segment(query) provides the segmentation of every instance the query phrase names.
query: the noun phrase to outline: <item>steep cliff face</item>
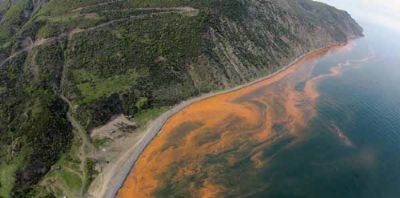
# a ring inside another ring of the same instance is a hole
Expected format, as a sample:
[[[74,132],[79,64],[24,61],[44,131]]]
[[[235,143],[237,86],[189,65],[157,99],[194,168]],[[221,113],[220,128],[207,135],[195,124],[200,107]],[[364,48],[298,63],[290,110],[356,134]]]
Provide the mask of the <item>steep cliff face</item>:
[[[307,0],[173,0],[169,1],[147,0],[136,0],[116,1],[94,0],[81,1],[77,0],[22,0],[0,1],[0,169],[5,173],[0,180],[0,196],[34,194],[42,193],[37,184],[55,162],[70,149],[73,141],[71,117],[75,119],[87,130],[105,123],[114,115],[121,113],[135,117],[147,110],[175,104],[179,101],[201,93],[234,86],[272,73],[304,53],[337,42],[345,42],[350,38],[362,36],[362,28],[345,12],[323,4]],[[86,176],[81,178],[81,184],[85,183]],[[72,116],[67,116],[68,110]]]
[[[345,42],[350,38],[357,37],[362,35],[362,29],[347,13],[317,2],[305,1],[266,1],[251,1],[242,3],[244,8],[240,13],[243,13],[236,20],[226,16],[217,16],[216,23],[210,26],[207,33],[210,40],[213,46],[212,51],[205,62],[210,61],[216,61],[202,66],[201,61],[197,69],[206,71],[203,73],[199,71],[194,71],[198,76],[193,78],[197,87],[202,90],[205,89],[213,83],[217,86],[230,86],[233,84],[241,83],[273,72],[292,61],[295,58],[311,50],[323,47],[335,42]],[[214,71],[215,75],[206,80],[204,78],[210,71]],[[232,17],[237,17],[235,13]],[[217,67],[221,71],[216,71]]]

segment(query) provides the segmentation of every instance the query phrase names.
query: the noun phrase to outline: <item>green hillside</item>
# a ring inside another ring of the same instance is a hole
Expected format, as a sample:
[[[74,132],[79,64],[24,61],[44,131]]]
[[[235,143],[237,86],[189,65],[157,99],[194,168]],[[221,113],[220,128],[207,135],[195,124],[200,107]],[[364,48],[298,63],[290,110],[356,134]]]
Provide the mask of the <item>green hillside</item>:
[[[361,36],[363,31],[347,13],[326,5],[306,0],[113,0],[0,0],[0,197],[58,197],[64,194],[83,195],[96,174],[95,161],[82,155],[96,142],[88,137],[90,129],[104,124],[113,116],[121,113],[133,117],[156,116],[158,111],[193,96],[238,85],[272,73],[304,53],[337,42],[344,42],[353,37]]]

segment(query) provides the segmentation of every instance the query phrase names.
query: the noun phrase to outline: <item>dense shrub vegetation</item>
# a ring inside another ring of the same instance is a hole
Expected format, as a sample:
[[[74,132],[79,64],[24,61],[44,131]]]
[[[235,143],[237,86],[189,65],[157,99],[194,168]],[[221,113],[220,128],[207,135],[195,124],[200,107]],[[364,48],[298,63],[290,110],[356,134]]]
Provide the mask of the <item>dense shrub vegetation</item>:
[[[39,184],[44,175],[49,174],[62,178],[70,189],[78,189],[73,183],[89,184],[61,167],[58,172],[51,170],[52,165],[77,161],[76,145],[81,143],[72,133],[72,125],[67,116],[68,111],[87,131],[106,122],[114,115],[122,113],[136,118],[138,124],[182,100],[205,92],[233,86],[273,72],[305,52],[325,45],[329,42],[346,40],[349,36],[361,34],[361,30],[347,14],[322,4],[304,0],[291,1],[203,0],[134,0],[118,1],[96,0],[57,0],[43,1],[21,0],[6,1],[0,0],[0,187],[0,197],[30,197],[61,196],[63,192],[56,192]],[[86,170],[90,175],[95,173],[93,162],[88,160]],[[321,37],[316,42],[314,37]]]

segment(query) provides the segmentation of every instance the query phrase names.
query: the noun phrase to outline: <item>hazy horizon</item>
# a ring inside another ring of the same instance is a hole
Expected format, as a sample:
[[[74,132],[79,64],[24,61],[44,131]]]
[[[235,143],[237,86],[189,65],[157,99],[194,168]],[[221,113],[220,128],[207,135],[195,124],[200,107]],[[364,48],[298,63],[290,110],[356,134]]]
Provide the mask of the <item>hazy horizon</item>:
[[[350,1],[346,0],[317,0],[315,1],[323,2],[336,7],[340,9],[348,11],[360,24],[369,24],[378,26],[398,32],[400,31],[400,1],[396,0],[354,0]]]

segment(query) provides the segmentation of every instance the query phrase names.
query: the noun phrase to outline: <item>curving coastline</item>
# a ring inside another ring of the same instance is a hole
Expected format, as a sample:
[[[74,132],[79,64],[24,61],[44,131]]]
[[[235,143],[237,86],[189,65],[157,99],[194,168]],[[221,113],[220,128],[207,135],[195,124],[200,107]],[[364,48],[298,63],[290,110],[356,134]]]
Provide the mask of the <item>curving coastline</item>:
[[[147,129],[144,136],[123,155],[119,161],[122,163],[116,163],[111,172],[109,172],[110,177],[106,180],[103,186],[106,187],[95,197],[115,197],[127,178],[135,164],[143,152],[146,148],[159,133],[167,121],[178,112],[194,103],[220,95],[239,90],[244,88],[258,83],[262,81],[268,80],[278,75],[286,75],[286,73],[290,72],[289,70],[292,66],[297,65],[301,63],[309,57],[312,57],[313,54],[322,51],[328,51],[334,47],[343,46],[348,43],[331,43],[325,47],[314,50],[304,54],[300,56],[293,61],[289,64],[281,69],[267,76],[245,84],[232,88],[223,91],[213,92],[206,94],[184,101],[177,105],[167,112],[163,114],[151,123]]]

